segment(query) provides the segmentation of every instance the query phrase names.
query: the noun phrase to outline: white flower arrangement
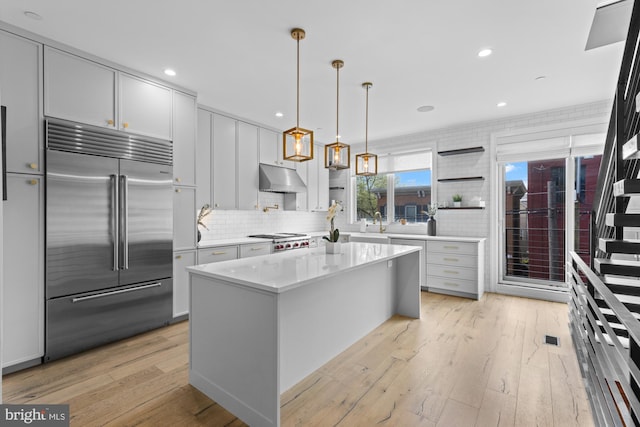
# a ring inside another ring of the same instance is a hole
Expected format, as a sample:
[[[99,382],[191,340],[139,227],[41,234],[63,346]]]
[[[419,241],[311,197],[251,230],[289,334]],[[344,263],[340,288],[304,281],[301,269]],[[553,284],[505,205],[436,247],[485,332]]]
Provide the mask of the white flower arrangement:
[[[206,229],[209,230],[208,228],[203,221],[212,211],[212,210],[209,204],[205,204],[201,208],[197,218],[197,224],[202,226]]]
[[[335,202],[328,208],[328,214],[326,218],[330,223],[331,228],[328,236],[323,236],[323,240],[324,239],[330,242],[339,242],[339,230],[334,227],[334,223],[335,217],[337,213],[342,207],[339,202]]]

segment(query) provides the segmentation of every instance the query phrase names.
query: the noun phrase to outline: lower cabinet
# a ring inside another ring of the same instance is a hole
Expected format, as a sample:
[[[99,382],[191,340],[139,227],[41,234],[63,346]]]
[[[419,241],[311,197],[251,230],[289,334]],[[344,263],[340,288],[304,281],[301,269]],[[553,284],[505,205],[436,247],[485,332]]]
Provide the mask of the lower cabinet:
[[[198,264],[206,264],[210,263],[223,261],[237,259],[238,257],[238,245],[230,245],[228,246],[223,246],[208,248],[198,249]]]
[[[403,245],[412,246],[418,246],[422,248],[420,265],[424,266],[423,267],[420,279],[421,281],[421,286],[424,287],[426,286],[426,264],[425,260],[426,256],[426,241],[422,240],[410,239],[405,239],[391,238],[390,241],[391,244]]]
[[[240,258],[244,258],[262,255],[266,255],[271,253],[272,243],[268,243],[243,244],[241,244],[239,250]]]
[[[3,368],[40,358],[44,355],[44,177],[37,175],[13,174],[9,173],[6,177],[7,181],[7,201],[3,202],[4,213],[3,222],[5,247],[3,253],[3,281],[4,285],[2,303],[3,326],[2,335],[2,356]]]
[[[477,242],[468,242],[437,240],[428,240],[426,244],[426,260],[427,286],[429,291],[479,299],[481,298],[484,292],[484,239]]]
[[[197,264],[197,254],[196,250],[190,250],[188,251],[174,252],[173,267],[173,318],[187,314],[188,314],[189,306],[189,279],[186,267],[192,266]]]

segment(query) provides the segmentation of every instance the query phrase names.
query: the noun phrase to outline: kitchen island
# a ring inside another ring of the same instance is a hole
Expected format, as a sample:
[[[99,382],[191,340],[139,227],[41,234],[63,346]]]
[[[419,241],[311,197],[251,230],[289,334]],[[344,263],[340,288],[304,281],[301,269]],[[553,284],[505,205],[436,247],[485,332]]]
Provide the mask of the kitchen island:
[[[251,426],[280,426],[280,395],[395,314],[416,318],[420,318],[420,279],[423,266],[420,260],[420,248],[411,246],[358,243],[344,243],[340,254],[325,254],[324,248],[301,250],[197,266],[187,268],[190,276],[190,383],[209,397]]]

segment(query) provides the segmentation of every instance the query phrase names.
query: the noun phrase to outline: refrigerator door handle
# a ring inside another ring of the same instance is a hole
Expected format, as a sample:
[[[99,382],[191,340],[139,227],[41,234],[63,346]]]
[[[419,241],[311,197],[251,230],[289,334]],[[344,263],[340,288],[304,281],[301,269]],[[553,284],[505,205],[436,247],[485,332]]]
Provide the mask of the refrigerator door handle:
[[[149,284],[132,288],[118,290],[91,295],[80,297],[76,297],[72,298],[71,302],[74,303],[100,298],[121,294],[126,293],[138,291],[151,288],[163,286],[161,282]]]
[[[119,267],[119,214],[118,216],[119,208],[119,202],[118,179],[118,175],[110,175],[111,195],[111,209],[112,229],[113,251],[113,271],[118,271]]]
[[[120,229],[121,233],[122,255],[122,259],[121,269],[125,270],[129,268],[129,252],[128,229],[128,175],[120,175],[120,216],[121,224]]]

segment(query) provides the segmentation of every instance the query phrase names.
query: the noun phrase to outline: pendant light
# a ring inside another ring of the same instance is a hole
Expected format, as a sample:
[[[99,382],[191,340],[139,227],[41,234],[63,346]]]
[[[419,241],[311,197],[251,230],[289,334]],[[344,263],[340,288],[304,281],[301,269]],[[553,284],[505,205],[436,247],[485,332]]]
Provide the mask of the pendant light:
[[[283,158],[286,160],[301,162],[313,159],[314,150],[313,149],[313,131],[305,129],[299,127],[299,109],[300,77],[299,46],[300,40],[304,39],[306,34],[304,30],[299,28],[294,28],[291,32],[291,37],[297,41],[297,77],[296,120],[296,126],[284,132],[283,133]]]
[[[334,60],[332,63],[332,67],[336,69],[337,76],[336,107],[336,140],[334,143],[325,145],[325,168],[334,170],[350,168],[350,146],[339,141],[340,136],[339,131],[339,71],[344,66],[344,62],[341,60]]]
[[[356,175],[365,176],[372,176],[377,175],[378,163],[378,156],[368,152],[368,117],[369,95],[369,90],[372,85],[372,82],[366,82],[361,85],[366,89],[366,111],[365,134],[365,153],[359,154],[356,155]]]

